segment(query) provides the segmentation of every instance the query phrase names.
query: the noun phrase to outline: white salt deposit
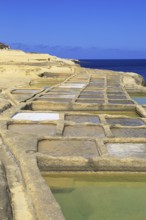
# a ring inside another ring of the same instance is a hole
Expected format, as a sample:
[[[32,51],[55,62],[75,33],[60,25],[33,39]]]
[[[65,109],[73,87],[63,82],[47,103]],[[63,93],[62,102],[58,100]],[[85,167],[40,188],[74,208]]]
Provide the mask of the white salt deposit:
[[[11,118],[17,120],[24,120],[37,121],[52,120],[59,120],[59,114],[57,113],[19,113],[15,115]]]
[[[49,94],[51,95],[48,94],[46,95],[44,95],[40,97],[51,98],[74,98],[75,97],[74,93],[73,95],[63,95],[65,94],[61,95],[57,95],[59,94],[55,95]]]
[[[121,157],[144,157],[145,159],[146,155],[146,144],[144,143],[109,143],[105,146],[107,146],[108,151],[110,155],[119,157],[123,158]]]
[[[58,87],[63,88],[83,88],[86,84],[81,83],[79,84],[80,83],[75,84],[74,82],[74,84],[68,83],[64,84],[63,84]]]

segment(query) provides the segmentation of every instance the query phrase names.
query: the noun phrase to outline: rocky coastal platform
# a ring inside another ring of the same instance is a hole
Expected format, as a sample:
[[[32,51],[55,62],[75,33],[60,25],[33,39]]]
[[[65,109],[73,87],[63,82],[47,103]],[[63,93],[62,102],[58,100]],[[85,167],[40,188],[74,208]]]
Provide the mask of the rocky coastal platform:
[[[22,51],[8,50],[0,50],[0,219],[5,220],[61,220],[65,219],[60,207],[53,195],[42,174],[48,172],[93,172],[138,173],[145,175],[146,169],[146,104],[140,104],[133,99],[134,96],[146,96],[146,90],[143,77],[135,73],[116,72],[107,70],[95,70],[82,68],[71,60],[67,60],[59,58],[46,54],[26,53]]]

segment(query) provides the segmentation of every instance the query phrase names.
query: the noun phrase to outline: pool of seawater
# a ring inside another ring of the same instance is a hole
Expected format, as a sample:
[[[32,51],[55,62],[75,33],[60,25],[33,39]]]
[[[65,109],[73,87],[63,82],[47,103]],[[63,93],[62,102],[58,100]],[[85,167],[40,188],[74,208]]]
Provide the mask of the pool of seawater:
[[[87,174],[75,173],[46,173],[42,174],[53,192],[54,196],[60,205],[66,220],[118,220],[146,220],[146,174],[99,174],[91,173]]]
[[[137,102],[137,103],[142,105],[146,104],[146,94],[133,94],[132,93],[131,98]]]

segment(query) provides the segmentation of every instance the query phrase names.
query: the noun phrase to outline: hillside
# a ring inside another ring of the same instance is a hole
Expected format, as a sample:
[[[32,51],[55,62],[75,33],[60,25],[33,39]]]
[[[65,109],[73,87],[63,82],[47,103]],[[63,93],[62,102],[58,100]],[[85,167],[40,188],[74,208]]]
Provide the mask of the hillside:
[[[9,49],[11,48],[7,45],[1,42],[0,43],[0,49]]]

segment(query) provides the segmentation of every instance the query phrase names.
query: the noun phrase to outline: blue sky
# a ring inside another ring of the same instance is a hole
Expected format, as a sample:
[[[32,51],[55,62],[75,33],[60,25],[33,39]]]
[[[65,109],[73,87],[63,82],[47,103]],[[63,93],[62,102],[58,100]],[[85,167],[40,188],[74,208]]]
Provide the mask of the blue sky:
[[[0,4],[0,41],[12,44],[13,43],[18,43],[22,45],[26,45],[31,47],[36,45],[52,47],[57,46],[61,49],[68,51],[74,48],[74,56],[80,56],[80,50],[85,51],[90,50],[91,54],[93,49],[104,52],[102,51],[111,50],[111,59],[114,51],[120,50],[125,51],[125,58],[132,51],[139,56],[146,56],[146,0],[22,0],[2,0]],[[95,54],[92,58],[96,58]]]

